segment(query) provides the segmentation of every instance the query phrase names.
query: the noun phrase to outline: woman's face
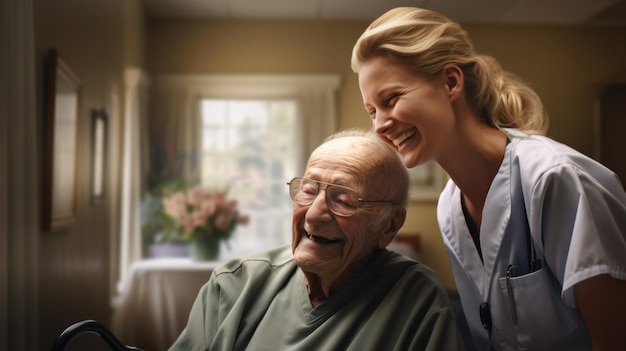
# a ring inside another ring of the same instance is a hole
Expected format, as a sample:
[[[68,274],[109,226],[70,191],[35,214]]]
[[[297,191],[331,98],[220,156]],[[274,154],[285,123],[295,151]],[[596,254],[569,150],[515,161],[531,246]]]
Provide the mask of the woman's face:
[[[445,75],[431,78],[416,74],[408,70],[403,66],[393,63],[383,57],[375,57],[363,63],[358,72],[359,84],[365,108],[370,116],[376,133],[385,141],[391,145],[402,155],[405,166],[411,168],[432,160],[438,161],[439,153],[455,124],[455,115],[453,111],[450,92]]]

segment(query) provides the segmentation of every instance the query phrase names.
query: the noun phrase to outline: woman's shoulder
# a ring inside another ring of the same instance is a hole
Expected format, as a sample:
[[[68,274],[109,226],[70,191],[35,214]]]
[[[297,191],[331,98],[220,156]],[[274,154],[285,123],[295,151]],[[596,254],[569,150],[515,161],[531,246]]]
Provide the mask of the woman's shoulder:
[[[601,163],[565,144],[545,136],[533,135],[510,134],[511,146],[511,164],[519,168],[519,174],[526,183],[553,178],[562,180],[569,175],[570,179],[580,179],[584,178],[593,179],[594,183],[601,184],[604,188],[619,190],[622,185],[615,173]]]
[[[546,136],[525,134],[518,131],[517,134],[508,134],[511,141],[511,156],[513,160],[527,171],[533,170],[542,173],[548,171],[553,168],[564,167],[573,167],[583,172],[589,173],[608,172],[612,173],[609,169],[597,161],[568,145]]]
[[[546,136],[526,134],[516,130],[514,134],[509,132],[509,138],[513,157],[527,163],[531,163],[535,165],[542,165],[545,167],[550,167],[555,165],[575,163],[577,159],[588,159],[587,156],[567,145]]]

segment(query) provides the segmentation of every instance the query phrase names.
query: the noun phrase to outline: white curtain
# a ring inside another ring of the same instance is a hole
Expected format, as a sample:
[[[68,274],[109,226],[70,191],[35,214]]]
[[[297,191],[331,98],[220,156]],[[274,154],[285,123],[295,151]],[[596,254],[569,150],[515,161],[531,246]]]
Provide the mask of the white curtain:
[[[146,105],[146,92],[148,81],[144,73],[138,69],[126,69],[125,74],[125,88],[123,125],[122,172],[120,202],[121,206],[120,217],[120,248],[119,283],[124,282],[133,262],[141,258],[141,238],[139,234],[141,230],[141,223],[139,203],[141,194],[142,180],[146,173],[145,155],[146,151],[142,141],[146,139],[145,133]]]
[[[1,0],[0,5],[0,194],[0,268],[0,342],[0,350],[37,350],[38,333],[37,298],[37,262],[39,226],[39,205],[38,201],[39,179],[38,158],[37,109],[35,77],[33,0]]]
[[[155,86],[151,93],[149,129],[149,143],[151,151],[151,171],[161,173],[156,176],[163,178],[176,178],[185,180],[189,182],[193,182],[199,180],[197,162],[201,139],[201,123],[198,116],[197,95],[191,90],[185,87],[179,87]]]
[[[303,143],[301,153],[301,160],[305,163],[310,154],[324,139],[337,130],[337,123],[335,115],[335,91],[328,89],[303,89],[297,92],[297,98],[302,118],[301,125],[301,130]],[[304,164],[300,166],[304,169]]]

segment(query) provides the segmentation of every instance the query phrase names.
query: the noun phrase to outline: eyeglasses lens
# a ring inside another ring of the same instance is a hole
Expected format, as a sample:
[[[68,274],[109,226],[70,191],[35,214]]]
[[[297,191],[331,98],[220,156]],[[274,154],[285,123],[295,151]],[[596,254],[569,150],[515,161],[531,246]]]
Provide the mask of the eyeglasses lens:
[[[324,183],[320,183],[304,178],[295,178],[289,183],[290,189],[290,196],[295,203],[305,206],[311,205],[319,193],[320,187],[325,186],[326,194],[326,201],[329,208],[334,214],[342,216],[348,216],[353,214],[359,206],[359,196],[351,190],[345,187]]]

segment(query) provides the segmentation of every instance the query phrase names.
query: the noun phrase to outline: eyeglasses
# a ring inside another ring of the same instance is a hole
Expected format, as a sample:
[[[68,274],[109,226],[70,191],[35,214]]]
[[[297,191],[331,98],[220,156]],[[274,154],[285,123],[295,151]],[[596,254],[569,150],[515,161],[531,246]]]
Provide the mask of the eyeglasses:
[[[311,205],[319,193],[322,188],[326,190],[326,202],[331,212],[339,216],[345,217],[353,215],[364,203],[395,203],[394,201],[386,200],[367,200],[359,197],[355,191],[347,187],[339,185],[308,179],[309,178],[296,177],[287,183],[291,199],[297,204],[305,206]]]

